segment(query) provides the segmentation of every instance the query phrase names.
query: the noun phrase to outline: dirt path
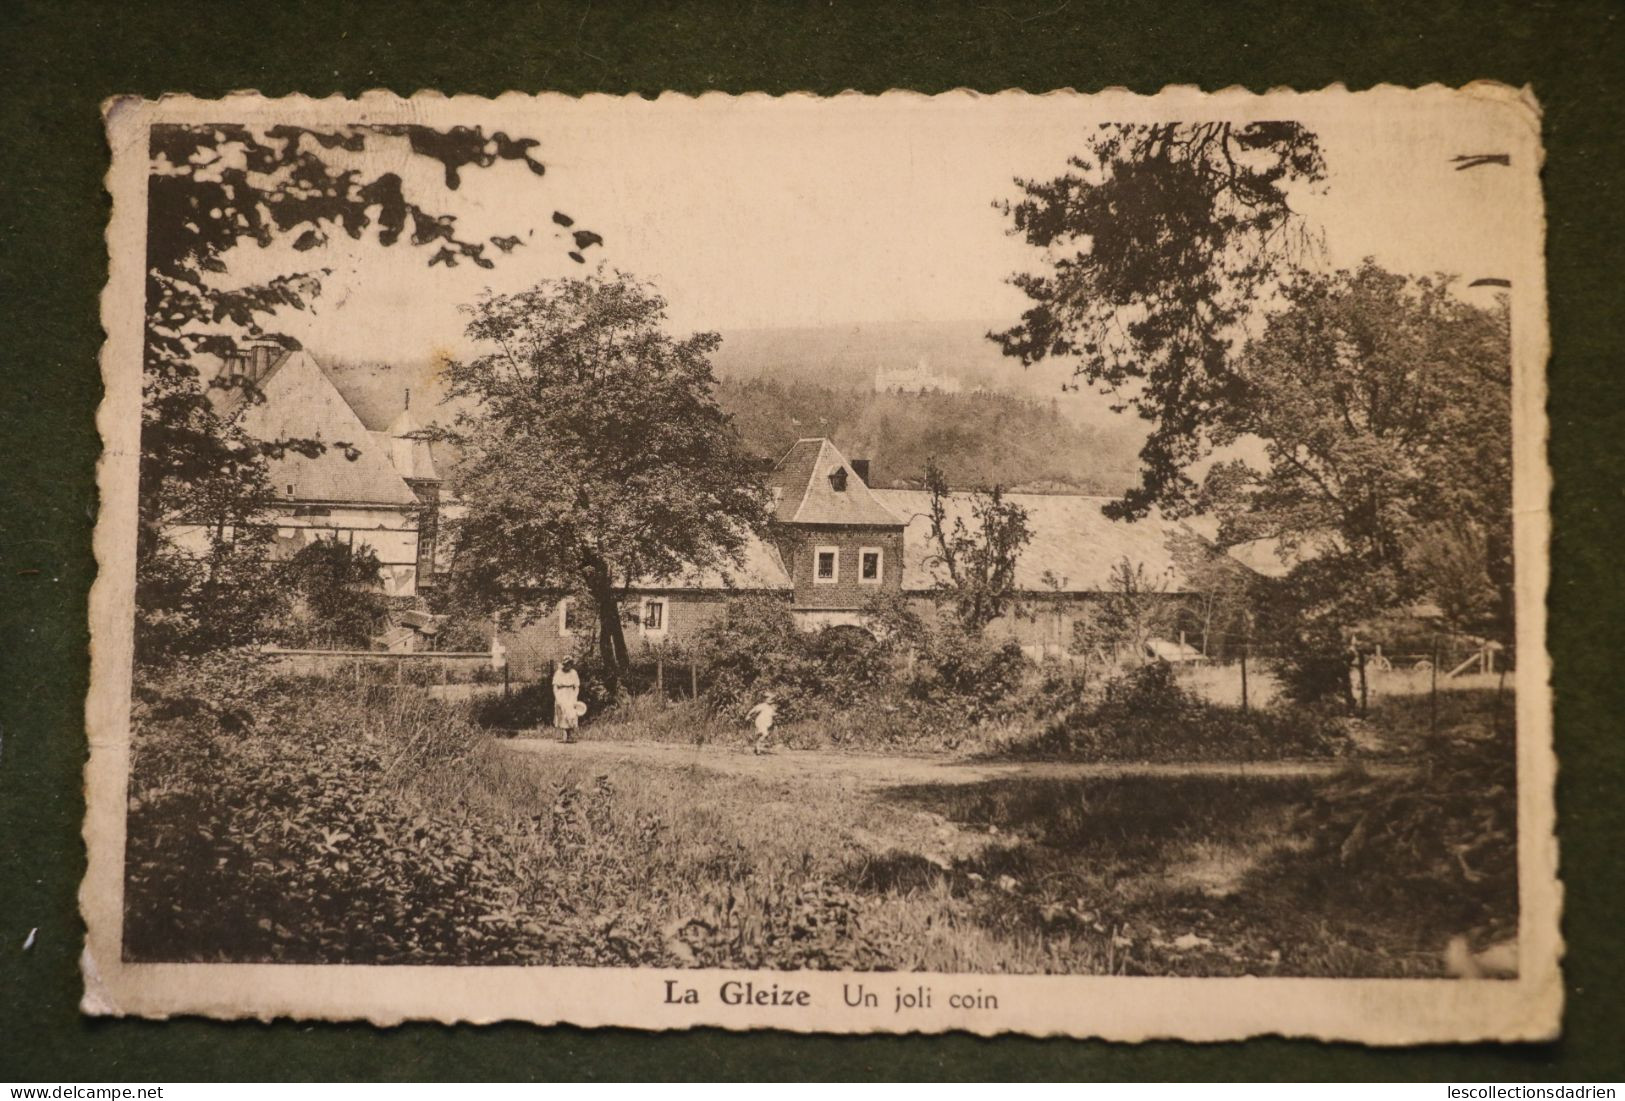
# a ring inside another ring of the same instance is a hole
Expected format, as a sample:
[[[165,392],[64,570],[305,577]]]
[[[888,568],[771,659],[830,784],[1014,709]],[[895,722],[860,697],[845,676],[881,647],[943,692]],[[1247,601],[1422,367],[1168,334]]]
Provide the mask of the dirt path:
[[[1115,777],[1178,777],[1209,776],[1315,778],[1333,775],[1348,766],[1342,761],[1213,762],[1159,763],[994,762],[783,749],[759,757],[739,747],[699,746],[670,743],[585,741],[565,745],[554,739],[521,737],[498,743],[508,750],[545,759],[591,761],[606,764],[636,762],[674,768],[697,768],[725,774],[754,777],[770,782],[812,776],[869,787],[975,783],[1020,777],[1044,779],[1081,779]],[[1391,772],[1404,766],[1367,762],[1368,772]]]

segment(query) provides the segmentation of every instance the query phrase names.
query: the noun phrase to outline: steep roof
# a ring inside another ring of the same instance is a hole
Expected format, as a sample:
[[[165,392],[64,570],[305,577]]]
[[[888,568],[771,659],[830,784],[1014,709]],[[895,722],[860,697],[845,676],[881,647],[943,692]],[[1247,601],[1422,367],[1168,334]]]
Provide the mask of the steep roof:
[[[898,527],[903,522],[878,499],[875,494],[853,470],[845,457],[827,438],[805,438],[797,441],[775,466],[767,483],[780,493],[773,517],[780,522],[805,524]],[[844,476],[844,489],[837,489],[830,475]]]
[[[261,440],[314,439],[329,445],[314,459],[290,451],[268,461],[270,480],[279,495],[292,500],[335,501],[375,504],[414,504],[418,499],[392,464],[390,444],[370,433],[312,356],[301,349],[286,354],[257,384],[265,400],[257,403],[237,402],[236,419],[245,432]],[[338,444],[350,444],[360,452],[352,461]]]
[[[1126,558],[1134,565],[1143,564],[1148,578],[1167,582],[1169,591],[1182,591],[1189,582],[1175,564],[1171,545],[1179,534],[1192,534],[1184,525],[1154,515],[1138,521],[1114,521],[1104,516],[1103,507],[1111,497],[1014,493],[1005,499],[1026,509],[1032,537],[1017,559],[1016,588],[1030,592],[1093,592],[1110,591],[1112,566]],[[875,497],[905,520],[902,587],[907,592],[933,589],[946,574],[942,566],[928,562],[934,552],[929,525],[929,493],[922,490],[875,490]],[[948,519],[961,518],[974,531],[973,494],[956,492],[948,498]],[[1046,582],[1046,574],[1056,579],[1055,588]]]
[[[399,473],[405,478],[427,481],[439,479],[428,431],[407,406],[382,434],[388,439],[393,463]]]
[[[687,572],[673,578],[640,578],[630,587],[635,589],[787,591],[793,587],[788,573],[776,548],[770,543],[754,536],[747,536],[742,565]]]

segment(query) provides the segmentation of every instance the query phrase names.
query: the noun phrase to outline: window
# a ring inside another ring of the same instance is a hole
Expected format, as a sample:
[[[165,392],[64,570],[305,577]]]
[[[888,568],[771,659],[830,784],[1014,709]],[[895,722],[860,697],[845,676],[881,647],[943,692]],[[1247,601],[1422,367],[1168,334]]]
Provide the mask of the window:
[[[860,550],[859,563],[859,583],[864,584],[880,584],[883,574],[883,552],[881,548],[865,547]]]
[[[642,627],[645,634],[664,634],[666,629],[665,603],[664,599],[646,599],[643,605]]]
[[[572,637],[583,625],[581,615],[574,598],[567,598],[559,602],[559,637]]]
[[[831,546],[820,546],[815,549],[814,564],[815,564],[814,579],[816,583],[832,584],[837,582],[839,573],[838,556],[838,548]]]

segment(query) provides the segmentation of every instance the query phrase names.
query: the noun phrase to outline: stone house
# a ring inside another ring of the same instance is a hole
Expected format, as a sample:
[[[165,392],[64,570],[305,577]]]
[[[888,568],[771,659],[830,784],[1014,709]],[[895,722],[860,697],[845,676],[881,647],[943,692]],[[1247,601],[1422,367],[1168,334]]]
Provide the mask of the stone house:
[[[768,538],[749,541],[743,566],[674,579],[644,579],[631,586],[624,612],[629,647],[644,660],[660,647],[682,647],[707,626],[727,616],[730,600],[747,593],[786,601],[804,629],[866,624],[865,607],[875,595],[903,593],[926,617],[940,614],[935,598],[944,574],[935,562],[928,517],[929,494],[921,490],[871,489],[868,462],[848,459],[828,438],[799,439],[764,476],[772,499]],[[1124,559],[1144,567],[1145,575],[1173,600],[1189,585],[1174,559],[1173,544],[1188,531],[1181,525],[1154,517],[1132,523],[1109,520],[1102,510],[1109,498],[1077,495],[1017,493],[1006,498],[1027,510],[1033,535],[1018,561],[1016,583],[1021,595],[1016,607],[987,628],[991,638],[1014,638],[1030,656],[1065,653],[1086,606],[1111,590],[1113,565]],[[572,601],[563,601],[543,618],[501,635],[517,676],[536,676],[554,661],[591,647],[596,623],[590,611],[579,617]],[[974,495],[956,492],[948,500],[949,516],[969,519]]]
[[[313,439],[328,446],[314,458],[290,451],[268,460],[269,481],[277,497],[275,554],[287,558],[316,539],[336,539],[354,547],[371,549],[381,562],[383,590],[392,596],[413,596],[429,580],[434,559],[441,483],[428,435],[410,409],[409,395],[397,417],[373,431],[311,353],[264,342],[250,347],[248,354],[223,366],[223,372],[251,380],[264,399],[250,402],[241,388],[214,391],[218,411],[258,440]],[[206,532],[182,523],[170,535],[181,548],[205,546]]]

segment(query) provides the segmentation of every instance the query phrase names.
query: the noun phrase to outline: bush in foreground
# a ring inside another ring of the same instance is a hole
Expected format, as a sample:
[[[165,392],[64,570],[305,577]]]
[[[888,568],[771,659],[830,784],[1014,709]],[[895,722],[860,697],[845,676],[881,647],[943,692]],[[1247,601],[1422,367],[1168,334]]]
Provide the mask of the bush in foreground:
[[[323,683],[270,682],[243,663],[206,662],[145,688],[137,710],[126,853],[125,954],[135,961],[364,962],[368,963],[517,962],[540,959],[621,960],[628,949],[570,909],[570,900],[590,896],[599,860],[584,859],[572,876],[536,889],[534,854],[577,855],[606,847],[594,838],[607,828],[572,783],[555,792],[549,813],[496,828],[470,804],[489,747],[465,714],[406,688],[345,693]]]
[[[1179,687],[1171,667],[1158,661],[1107,681],[1101,698],[1077,704],[1050,724],[1037,738],[1009,750],[1013,756],[1054,757],[1090,761],[1262,760],[1340,756],[1353,751],[1352,741],[1338,724],[1307,710],[1274,709],[1248,712],[1207,702]]]

